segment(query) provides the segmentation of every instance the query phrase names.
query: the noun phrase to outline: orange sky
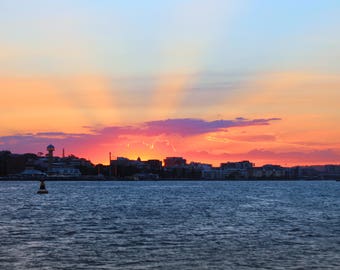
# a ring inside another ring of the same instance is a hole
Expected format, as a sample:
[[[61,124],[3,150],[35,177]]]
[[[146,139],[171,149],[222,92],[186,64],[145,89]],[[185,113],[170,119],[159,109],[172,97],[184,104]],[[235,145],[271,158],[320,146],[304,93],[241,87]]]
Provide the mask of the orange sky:
[[[280,118],[280,120],[268,120],[263,124],[227,125],[207,130],[190,131],[190,121],[182,126],[169,125],[163,120],[154,128],[155,133],[149,131],[145,133],[145,123],[153,120],[178,119],[197,119],[193,113],[181,117],[186,108],[181,108],[181,103],[167,98],[167,93],[193,91],[185,89],[182,83],[166,84],[155,92],[156,98],[141,100],[124,83],[103,77],[83,76],[56,78],[20,78],[1,77],[2,97],[1,115],[7,118],[1,127],[3,149],[8,149],[16,152],[43,151],[47,142],[54,143],[59,149],[66,148],[67,152],[88,158],[95,162],[108,163],[108,152],[112,152],[113,156],[124,156],[135,159],[139,156],[143,159],[155,158],[162,159],[168,156],[184,156],[190,161],[200,161],[216,164],[230,160],[248,159],[259,165],[270,163],[278,163],[287,165],[306,164],[336,163],[339,153],[340,116],[337,109],[340,98],[340,77],[335,75],[304,73],[277,73],[260,75],[243,83],[237,96],[222,93],[218,101],[208,107],[195,105],[206,117],[201,127],[215,120],[225,119],[234,120],[238,117],[243,117],[249,120],[260,119]],[[30,136],[34,144],[22,145],[19,141],[25,141],[25,137]],[[63,134],[51,134],[39,135],[38,132],[63,132]],[[325,152],[330,150],[334,153],[327,158]],[[113,131],[104,133],[111,126]],[[160,95],[159,91],[164,91],[164,95]]]
[[[123,1],[96,3],[87,2],[82,4],[62,0],[57,3],[24,3],[13,0],[2,3],[4,12],[0,19],[0,150],[9,150],[16,153],[45,151],[46,144],[54,144],[60,156],[62,150],[98,162],[107,163],[109,151],[118,156],[164,159],[167,156],[182,156],[189,161],[202,161],[217,165],[221,162],[247,159],[259,165],[270,163],[286,165],[340,163],[340,66],[337,60],[340,56],[340,37],[338,32],[340,4],[329,1],[316,2],[312,5],[304,1],[265,2],[261,4],[245,1],[162,1],[153,5],[144,1],[133,4]]]

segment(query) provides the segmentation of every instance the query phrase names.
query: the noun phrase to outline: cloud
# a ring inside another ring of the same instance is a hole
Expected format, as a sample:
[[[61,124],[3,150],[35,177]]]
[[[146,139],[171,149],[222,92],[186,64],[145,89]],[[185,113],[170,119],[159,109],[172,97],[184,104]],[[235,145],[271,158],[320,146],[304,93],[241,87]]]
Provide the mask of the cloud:
[[[302,152],[302,151],[277,152],[260,149],[254,149],[256,150],[248,151],[248,155],[256,159],[275,160],[285,161],[289,163],[293,162],[298,164],[302,162],[307,163],[316,163],[321,161],[324,162],[333,162],[336,160],[340,161],[340,154],[334,150],[330,149],[314,150]]]
[[[264,125],[269,125],[270,122],[280,120],[279,118],[247,119],[241,117],[231,120],[222,120],[208,121],[200,119],[187,118],[171,119],[146,122],[134,125],[118,126],[110,126],[98,129],[87,127],[91,133],[77,133],[55,132],[44,132],[19,134],[0,137],[1,145],[1,149],[10,150],[16,152],[35,152],[40,151],[48,144],[53,143],[59,149],[66,147],[72,151],[77,151],[81,153],[93,151],[112,151],[107,149],[113,149],[116,153],[123,148],[123,145],[134,145],[141,150],[140,146],[141,141],[146,140],[151,147],[155,152],[154,146],[159,146],[161,151],[165,147],[159,145],[159,140],[166,141],[165,148],[173,150],[177,146],[170,143],[169,139],[173,140],[177,136],[177,142],[195,136],[206,134],[212,132],[225,131],[230,128]],[[193,146],[189,144],[184,147],[189,148]]]
[[[141,124],[133,126],[116,126],[106,127],[97,131],[98,134],[103,135],[136,135],[140,134],[148,136],[167,135],[194,136],[211,132],[215,132],[229,128],[250,126],[269,125],[271,121],[282,120],[279,118],[258,119],[250,120],[240,117],[233,120],[224,120],[206,121],[201,119],[189,118],[170,119],[145,122]]]
[[[206,140],[206,136],[199,137],[198,135],[222,130],[224,132],[226,128],[230,128],[243,126],[266,125],[278,118],[258,119],[249,120],[240,118],[232,120],[225,120],[207,121],[199,119],[172,119],[147,122],[132,126],[117,126],[107,127],[90,134],[80,133],[50,132],[41,132],[33,134],[27,133],[0,137],[1,150],[9,150],[15,153],[35,152],[44,151],[46,146],[51,143],[56,146],[56,154],[61,153],[61,149],[65,148],[67,152],[90,159],[94,162],[105,162],[107,154],[110,150],[117,156],[125,156],[131,158],[139,156],[143,158],[157,158],[161,159],[169,155],[180,155],[191,161],[198,161],[210,163],[217,165],[222,162],[231,161],[250,160],[258,165],[269,164],[280,164],[284,166],[336,163],[340,160],[340,149],[336,147],[324,149],[307,149],[304,147],[291,151],[258,148],[258,141],[265,140],[274,140],[276,137],[242,135],[238,140],[242,141],[246,139],[248,143],[253,143],[253,148],[249,149],[240,148],[238,152],[232,151],[227,153],[226,143],[216,144],[211,148]]]
[[[81,133],[74,133],[56,132],[39,132],[35,134],[27,134],[29,135],[41,138],[58,138],[62,139],[63,138],[78,137],[78,138],[83,136],[87,136],[89,134]]]
[[[3,136],[2,141],[10,143],[19,140],[32,141],[52,138],[55,139],[68,139],[75,138],[81,140],[85,140],[89,138],[110,137],[112,138],[127,135],[143,135],[148,136],[169,135],[192,136],[204,134],[212,132],[225,131],[229,128],[265,125],[269,125],[271,121],[282,120],[278,118],[255,119],[251,120],[240,117],[232,120],[224,120],[206,121],[201,119],[187,118],[171,119],[145,122],[141,124],[124,126],[111,126],[100,129],[94,129],[88,126],[87,128],[94,132],[90,134],[84,133],[47,132],[29,133],[7,136]]]
[[[229,128],[235,127],[246,126],[268,125],[272,121],[281,120],[280,118],[276,118],[260,119],[249,120],[242,118],[237,118],[233,120],[223,120],[207,121],[200,119],[186,118],[181,119],[171,119],[156,121],[151,121],[145,123],[142,130],[148,135],[171,134],[175,134],[183,136],[190,136],[203,134],[211,132],[215,132]]]
[[[276,140],[276,136],[270,135],[248,135],[246,136],[228,136],[228,140],[229,139],[236,141],[257,142],[270,141],[274,141]]]
[[[304,165],[308,165],[315,164],[313,165],[327,164],[331,164],[339,163],[340,157],[340,149],[324,149],[320,150],[300,151],[289,151],[285,152],[281,151],[276,151],[260,149],[254,149],[246,152],[234,153],[221,153],[217,154],[206,151],[192,151],[184,153],[187,159],[194,159],[203,161],[216,163],[221,162],[234,161],[249,160],[256,163],[259,166],[265,164],[279,164],[285,166]]]

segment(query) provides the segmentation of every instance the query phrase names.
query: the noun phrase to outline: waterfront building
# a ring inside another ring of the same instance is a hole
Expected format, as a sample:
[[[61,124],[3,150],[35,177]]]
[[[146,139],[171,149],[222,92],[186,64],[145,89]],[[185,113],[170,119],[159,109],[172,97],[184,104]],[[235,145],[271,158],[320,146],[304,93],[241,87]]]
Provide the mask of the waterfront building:
[[[203,170],[202,171],[202,179],[211,180],[217,180],[224,179],[224,177],[220,168],[215,168],[211,167],[213,168],[206,168]]]
[[[143,161],[143,162],[151,172],[154,172],[159,173],[162,169],[162,162],[160,160],[154,159],[150,159],[152,160]]]
[[[50,170],[50,174],[53,176],[62,177],[80,177],[81,175],[81,173],[79,169],[77,168],[69,167],[65,167],[59,166],[61,167],[54,167]]]
[[[250,176],[254,165],[255,164],[248,161],[242,161],[238,162],[233,162],[221,163],[221,164],[220,168],[222,172],[221,173],[223,177],[223,179],[248,179]]]
[[[252,169],[252,173],[251,176],[256,179],[275,179],[290,178],[290,173],[289,169],[276,165],[275,165],[268,164],[261,167],[255,167]]]
[[[20,177],[21,176],[25,178],[39,178],[46,177],[47,175],[47,174],[39,170],[38,170],[31,168],[27,168],[22,172],[20,173]]]
[[[13,154],[9,151],[1,151],[0,154],[0,176],[4,176],[19,173],[25,169],[27,160],[29,158],[25,155]]]
[[[221,163],[220,167],[222,168],[220,169],[232,169],[245,170],[253,168],[255,165],[254,163],[250,163],[252,162],[246,160],[246,161],[235,162],[231,162]]]
[[[184,167],[186,164],[186,159],[185,159],[181,157],[166,157],[166,159],[164,159],[164,166],[167,167]]]

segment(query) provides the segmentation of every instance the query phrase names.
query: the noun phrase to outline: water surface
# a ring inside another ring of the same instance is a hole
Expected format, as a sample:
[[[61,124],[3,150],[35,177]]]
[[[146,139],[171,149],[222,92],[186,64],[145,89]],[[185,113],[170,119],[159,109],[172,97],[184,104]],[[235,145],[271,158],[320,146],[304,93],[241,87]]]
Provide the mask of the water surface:
[[[331,181],[305,182],[274,181],[208,182],[193,181],[187,182],[176,181],[160,182],[147,181],[143,182],[47,182],[48,195],[36,195],[39,182],[0,182],[0,269],[215,269],[340,269],[340,182]]]

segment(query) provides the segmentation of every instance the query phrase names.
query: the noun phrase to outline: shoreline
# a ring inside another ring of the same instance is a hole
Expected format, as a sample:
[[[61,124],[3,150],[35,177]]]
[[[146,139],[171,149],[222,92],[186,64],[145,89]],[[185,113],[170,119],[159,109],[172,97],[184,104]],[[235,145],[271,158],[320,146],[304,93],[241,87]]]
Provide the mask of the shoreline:
[[[112,178],[89,178],[85,177],[77,178],[51,178],[45,179],[23,178],[19,178],[3,177],[5,178],[0,178],[0,182],[16,182],[20,181],[25,182],[38,182],[41,180],[48,182],[86,182],[84,181],[93,182],[155,182],[178,181],[176,182],[184,181],[188,181],[192,182],[196,181],[205,182],[234,182],[239,181],[237,182],[243,181],[254,182],[259,181],[263,182],[264,181],[272,181],[270,182],[278,181],[276,182],[282,181],[286,182],[309,181],[311,182],[316,181],[340,181],[340,179],[302,179],[304,178],[298,179],[198,179],[176,178],[149,179],[138,179]]]

